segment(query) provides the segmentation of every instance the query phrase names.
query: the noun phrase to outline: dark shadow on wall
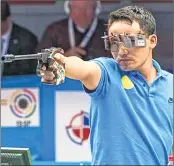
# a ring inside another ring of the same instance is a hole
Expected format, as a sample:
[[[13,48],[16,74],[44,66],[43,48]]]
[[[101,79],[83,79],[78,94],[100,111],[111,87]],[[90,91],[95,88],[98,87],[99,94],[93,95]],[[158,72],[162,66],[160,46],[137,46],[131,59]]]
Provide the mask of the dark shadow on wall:
[[[158,43],[156,48],[154,51],[154,59],[158,61],[163,69],[164,69],[170,72],[173,72],[173,35],[174,31],[173,26],[173,13],[171,12],[153,12],[155,19],[156,17],[157,29]]]

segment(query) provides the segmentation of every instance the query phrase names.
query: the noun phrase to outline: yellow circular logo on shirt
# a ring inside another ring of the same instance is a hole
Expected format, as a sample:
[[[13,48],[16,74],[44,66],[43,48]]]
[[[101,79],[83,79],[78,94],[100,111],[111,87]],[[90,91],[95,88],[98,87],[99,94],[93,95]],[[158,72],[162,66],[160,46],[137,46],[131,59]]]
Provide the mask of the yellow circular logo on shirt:
[[[122,77],[121,82],[122,80],[122,84],[124,88],[125,89],[132,89],[134,86],[133,82],[129,79],[129,77],[125,75],[125,76]]]

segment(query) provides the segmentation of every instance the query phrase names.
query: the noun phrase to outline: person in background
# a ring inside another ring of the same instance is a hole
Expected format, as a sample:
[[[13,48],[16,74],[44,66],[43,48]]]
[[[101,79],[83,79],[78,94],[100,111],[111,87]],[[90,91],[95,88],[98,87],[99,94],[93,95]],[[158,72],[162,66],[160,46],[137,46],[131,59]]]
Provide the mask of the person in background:
[[[71,0],[69,1],[65,1],[64,8],[65,6],[65,11],[68,15],[68,18],[58,21],[51,23],[46,29],[43,34],[41,41],[38,46],[37,51],[38,52],[45,48],[55,47],[59,47],[63,48],[65,52],[64,56],[75,56],[79,57],[84,60],[89,60],[98,57],[111,57],[110,52],[105,50],[103,41],[101,38],[106,30],[106,22],[103,20],[98,18],[98,16],[101,12],[101,5],[100,1],[92,0]]]
[[[26,54],[30,54],[34,53],[38,43],[37,37],[30,31],[27,29],[16,24],[12,19],[10,8],[10,7],[7,1],[3,0],[1,2],[1,56],[3,56],[7,54],[21,55]],[[17,61],[10,63],[6,63],[1,65],[1,72],[3,76],[16,75],[22,75],[35,74],[36,72],[37,61],[35,60],[20,60],[22,61]]]

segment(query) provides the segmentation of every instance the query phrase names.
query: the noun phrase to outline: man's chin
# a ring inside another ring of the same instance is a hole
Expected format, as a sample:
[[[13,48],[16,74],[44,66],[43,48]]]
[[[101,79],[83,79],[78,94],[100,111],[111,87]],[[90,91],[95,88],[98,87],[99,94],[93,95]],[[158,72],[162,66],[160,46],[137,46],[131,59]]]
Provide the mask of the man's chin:
[[[125,66],[119,65],[122,70],[125,71],[133,71],[134,69],[133,68],[129,66]]]

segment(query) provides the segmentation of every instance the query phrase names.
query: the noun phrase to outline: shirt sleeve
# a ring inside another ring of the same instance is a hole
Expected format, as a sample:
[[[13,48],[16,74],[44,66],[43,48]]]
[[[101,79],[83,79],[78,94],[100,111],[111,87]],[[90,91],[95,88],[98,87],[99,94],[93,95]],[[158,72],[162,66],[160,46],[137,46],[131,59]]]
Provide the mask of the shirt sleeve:
[[[104,59],[100,60],[100,58],[96,58],[98,59],[90,60],[96,63],[98,66],[99,64],[99,66],[101,70],[101,77],[98,85],[96,89],[91,91],[92,90],[88,90],[83,84],[83,87],[86,93],[90,95],[92,97],[96,97],[94,98],[98,97],[96,98],[102,97],[107,93],[109,85],[108,84],[108,76],[109,76],[107,71],[105,61]]]

